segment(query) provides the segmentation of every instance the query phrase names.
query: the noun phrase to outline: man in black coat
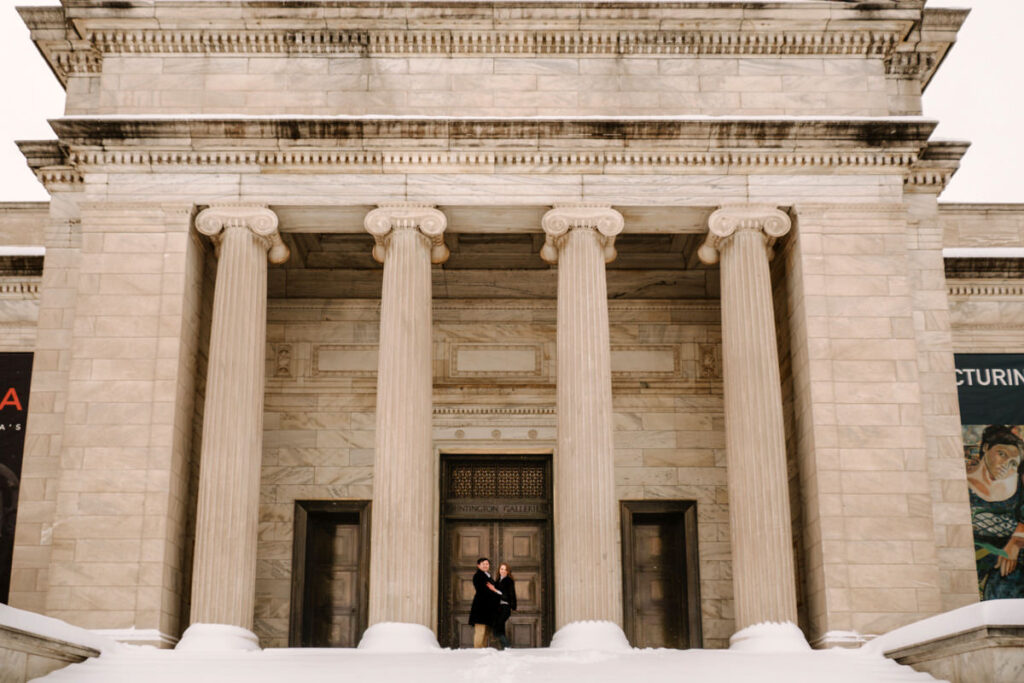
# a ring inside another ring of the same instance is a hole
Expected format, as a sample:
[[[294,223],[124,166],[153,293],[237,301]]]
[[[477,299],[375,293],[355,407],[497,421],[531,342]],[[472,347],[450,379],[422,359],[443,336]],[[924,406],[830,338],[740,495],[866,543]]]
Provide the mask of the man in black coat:
[[[488,558],[482,557],[477,560],[477,570],[473,577],[475,593],[471,608],[469,619],[469,624],[474,625],[474,648],[483,648],[488,646],[491,637],[492,627],[498,615],[500,593],[496,587],[489,573],[490,563]]]

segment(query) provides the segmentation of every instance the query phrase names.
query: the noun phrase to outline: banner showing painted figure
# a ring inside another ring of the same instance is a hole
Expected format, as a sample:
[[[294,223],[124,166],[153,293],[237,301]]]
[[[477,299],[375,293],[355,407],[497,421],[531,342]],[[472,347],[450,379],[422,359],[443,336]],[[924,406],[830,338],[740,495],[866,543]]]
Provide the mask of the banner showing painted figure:
[[[1020,554],[1024,546],[1024,411],[1024,354],[956,354],[956,372],[978,577],[978,586],[981,599],[1024,598],[1024,555]]]
[[[25,434],[33,353],[0,353],[0,449],[0,603],[8,603],[14,536]]]

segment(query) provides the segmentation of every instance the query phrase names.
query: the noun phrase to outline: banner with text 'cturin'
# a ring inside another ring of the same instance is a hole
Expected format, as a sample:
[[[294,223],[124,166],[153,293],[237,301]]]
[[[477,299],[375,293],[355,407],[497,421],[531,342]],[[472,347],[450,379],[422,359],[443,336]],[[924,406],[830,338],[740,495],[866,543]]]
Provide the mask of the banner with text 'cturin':
[[[960,406],[965,468],[974,540],[979,598],[983,600],[1024,598],[1024,554],[1024,470],[1024,354],[956,354],[955,359],[956,381]]]
[[[26,426],[33,353],[8,352],[0,354],[0,441],[0,602],[7,603],[9,593],[14,537]]]
[[[1002,424],[1017,425],[1024,424],[1024,354],[955,354],[957,384],[962,424]]]

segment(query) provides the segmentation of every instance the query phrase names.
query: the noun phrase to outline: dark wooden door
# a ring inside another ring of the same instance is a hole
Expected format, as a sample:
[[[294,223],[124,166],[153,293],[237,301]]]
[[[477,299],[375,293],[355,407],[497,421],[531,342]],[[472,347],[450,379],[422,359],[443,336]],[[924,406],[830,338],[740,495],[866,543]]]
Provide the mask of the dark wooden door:
[[[639,501],[623,503],[622,527],[623,537],[624,621],[627,638],[634,647],[658,647],[677,648],[700,647],[700,622],[697,569],[696,528],[696,507],[689,501]]]
[[[290,646],[315,647],[356,647],[367,625],[368,605],[369,525],[369,501],[297,501],[295,511],[295,540],[293,552],[291,620],[289,638]]]
[[[540,647],[545,642],[545,619],[549,606],[550,579],[546,572],[547,521],[451,521],[446,526],[446,548],[450,556],[445,570],[450,582],[443,598],[448,603],[445,622],[442,626],[442,642],[451,647],[473,647],[473,627],[468,624],[470,610],[475,593],[472,581],[478,557],[491,558],[492,576],[497,577],[499,563],[506,562],[511,566],[516,588],[518,607],[506,625],[506,632],[512,647]]]
[[[329,518],[316,519],[310,530],[307,589],[308,593],[308,609],[312,610],[310,644],[314,647],[354,647],[358,644],[359,630],[359,525],[334,522]]]
[[[664,515],[641,515],[634,519],[632,530],[632,542],[634,550],[633,585],[634,607],[634,647],[682,647],[685,639],[683,580],[684,575],[682,559],[683,538],[681,518]]]

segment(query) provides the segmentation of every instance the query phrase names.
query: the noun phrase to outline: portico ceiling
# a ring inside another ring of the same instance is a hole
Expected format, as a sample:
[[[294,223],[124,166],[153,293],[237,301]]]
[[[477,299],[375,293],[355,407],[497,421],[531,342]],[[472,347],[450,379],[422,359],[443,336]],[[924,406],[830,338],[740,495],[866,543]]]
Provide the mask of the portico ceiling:
[[[434,298],[508,298],[553,299],[557,293],[557,266],[548,265],[539,255],[545,239],[540,231],[522,231],[447,231],[444,239],[451,253],[447,261],[432,270]],[[269,293],[271,298],[381,298],[381,265],[372,258],[373,239],[366,231],[318,232],[292,230],[282,235],[292,252],[287,263],[269,269]],[[715,299],[718,294],[718,268],[701,265],[695,254],[705,236],[691,226],[690,232],[632,232],[621,234],[616,241],[617,257],[607,265],[608,297],[614,299]],[[495,208],[489,218],[519,213],[526,214],[526,210],[503,213]],[[289,212],[280,210],[283,223]]]

